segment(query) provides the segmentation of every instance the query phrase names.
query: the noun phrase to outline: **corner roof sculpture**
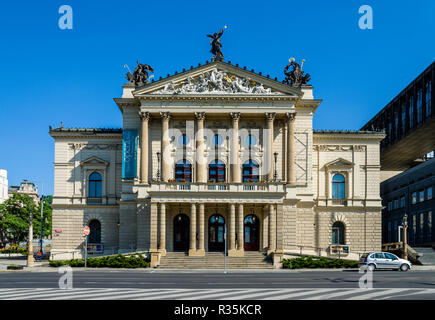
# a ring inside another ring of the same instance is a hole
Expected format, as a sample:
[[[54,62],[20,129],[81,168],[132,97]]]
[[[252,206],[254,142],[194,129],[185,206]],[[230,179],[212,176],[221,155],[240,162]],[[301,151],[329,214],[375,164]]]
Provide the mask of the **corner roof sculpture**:
[[[308,73],[304,75],[304,71],[302,71],[303,64],[305,60],[303,58],[302,63],[302,65],[300,65],[296,62],[294,58],[290,58],[289,61],[290,62],[284,69],[284,73],[286,76],[284,83],[290,85],[290,86],[299,88],[304,84],[308,84],[306,83],[310,81],[310,74],[308,74]],[[288,69],[293,66],[293,70],[289,72]]]
[[[149,81],[153,76],[148,77],[148,72],[146,71],[154,72],[153,68],[149,65],[145,64],[141,64],[138,60],[137,62],[137,66],[135,69],[133,74],[131,74],[130,69],[128,73],[127,71],[126,77],[128,81],[136,86],[142,86],[145,84],[149,83]],[[127,67],[129,66],[125,65],[123,66],[129,68]]]

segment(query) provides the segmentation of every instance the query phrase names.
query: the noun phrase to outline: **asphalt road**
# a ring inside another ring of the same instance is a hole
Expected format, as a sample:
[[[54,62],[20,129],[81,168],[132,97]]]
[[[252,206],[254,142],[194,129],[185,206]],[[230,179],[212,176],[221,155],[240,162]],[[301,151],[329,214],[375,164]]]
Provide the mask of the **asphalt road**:
[[[358,288],[361,275],[357,270],[329,271],[294,271],[232,272],[225,274],[221,271],[210,272],[206,271],[160,271],[148,270],[144,271],[130,270],[95,270],[90,271],[73,271],[73,282],[74,288],[125,288],[148,289],[232,289],[264,288],[275,289],[320,288]],[[373,288],[388,288],[435,289],[435,270],[428,271],[410,271],[406,272],[390,271],[374,271],[373,276]],[[55,272],[0,272],[0,288],[58,288],[59,279],[62,275]]]

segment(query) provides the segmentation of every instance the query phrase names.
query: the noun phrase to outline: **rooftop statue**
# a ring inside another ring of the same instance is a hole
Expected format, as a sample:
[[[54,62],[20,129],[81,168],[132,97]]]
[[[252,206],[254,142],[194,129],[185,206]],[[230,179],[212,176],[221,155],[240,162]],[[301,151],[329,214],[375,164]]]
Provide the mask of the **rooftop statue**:
[[[215,33],[212,35],[207,35],[207,37],[211,38],[210,43],[212,47],[210,52],[215,55],[214,56],[212,59],[212,61],[223,61],[223,57],[224,57],[223,53],[221,51],[222,43],[221,45],[220,39],[223,33],[224,29],[225,29],[228,27],[226,26],[219,31],[219,33]]]
[[[126,77],[130,82],[136,86],[141,86],[145,84],[149,83],[149,81],[153,76],[154,75],[148,76],[148,71],[153,72],[154,72],[153,68],[150,66],[146,64],[141,64],[138,60],[137,62],[137,66],[134,71],[132,75],[129,69],[129,71],[126,75]]]
[[[304,75],[304,71],[302,71],[303,64],[305,60],[302,60],[302,65],[300,65],[296,62],[294,58],[290,58],[289,61],[290,62],[284,69],[284,73],[286,76],[284,83],[285,83],[293,87],[300,87],[310,81],[310,76],[308,73]],[[288,71],[291,66],[294,70]]]

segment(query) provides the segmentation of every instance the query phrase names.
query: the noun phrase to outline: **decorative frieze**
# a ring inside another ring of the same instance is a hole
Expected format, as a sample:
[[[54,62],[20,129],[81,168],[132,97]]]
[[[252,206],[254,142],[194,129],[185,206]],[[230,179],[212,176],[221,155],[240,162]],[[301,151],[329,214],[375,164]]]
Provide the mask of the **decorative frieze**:
[[[314,145],[313,147],[313,151],[328,152],[337,152],[350,151],[352,150],[356,152],[363,152],[368,148],[364,145]]]
[[[91,150],[118,150],[121,148],[121,144],[95,144],[77,143],[69,143],[68,145],[70,150],[80,150],[84,149]]]

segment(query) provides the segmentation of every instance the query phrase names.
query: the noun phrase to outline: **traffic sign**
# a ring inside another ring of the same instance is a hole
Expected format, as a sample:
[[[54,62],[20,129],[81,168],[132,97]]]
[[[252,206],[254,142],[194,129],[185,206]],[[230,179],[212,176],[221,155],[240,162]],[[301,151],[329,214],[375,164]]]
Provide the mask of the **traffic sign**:
[[[89,226],[85,226],[83,230],[84,233],[87,237],[90,233],[90,229]]]

